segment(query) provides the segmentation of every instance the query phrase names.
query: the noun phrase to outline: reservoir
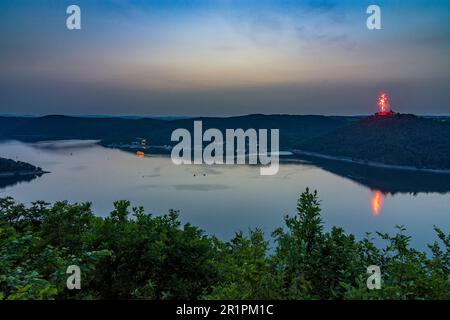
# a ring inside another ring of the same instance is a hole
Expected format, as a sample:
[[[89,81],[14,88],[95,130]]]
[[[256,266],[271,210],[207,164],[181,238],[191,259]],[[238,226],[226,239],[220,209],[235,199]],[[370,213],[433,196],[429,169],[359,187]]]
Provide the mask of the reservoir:
[[[267,237],[277,228],[283,226],[283,216],[295,214],[296,203],[299,195],[306,188],[317,189],[321,202],[322,216],[327,231],[333,226],[342,228],[348,233],[353,233],[360,239],[368,232],[376,231],[394,233],[396,225],[404,225],[407,229],[406,233],[412,236],[411,245],[419,249],[426,249],[426,244],[434,242],[436,238],[433,226],[437,226],[448,234],[450,230],[450,175],[428,174],[409,172],[398,173],[394,170],[363,168],[359,165],[317,162],[312,159],[297,159],[281,163],[279,173],[273,176],[260,176],[260,167],[248,165],[174,165],[169,156],[157,155],[138,156],[132,153],[100,146],[93,141],[65,141],[34,143],[26,143],[15,141],[2,141],[0,145],[0,156],[30,163],[50,173],[28,181],[0,183],[0,197],[11,196],[17,201],[27,204],[37,200],[52,202],[63,200],[71,202],[91,202],[95,214],[107,216],[116,200],[129,200],[133,206],[144,206],[147,213],[158,215],[168,213],[170,209],[179,210],[181,222],[188,222],[201,228],[208,234],[213,234],[224,240],[229,240],[239,229],[245,232],[250,228],[259,228],[266,232]]]

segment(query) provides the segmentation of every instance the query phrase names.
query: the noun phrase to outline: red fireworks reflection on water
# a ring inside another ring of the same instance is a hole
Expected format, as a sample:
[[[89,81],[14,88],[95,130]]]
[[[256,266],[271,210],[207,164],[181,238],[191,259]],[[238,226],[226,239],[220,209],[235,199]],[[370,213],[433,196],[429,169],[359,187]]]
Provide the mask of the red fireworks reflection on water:
[[[374,216],[378,216],[380,214],[383,203],[384,197],[383,193],[377,190],[375,190],[373,194],[371,199],[372,211]]]

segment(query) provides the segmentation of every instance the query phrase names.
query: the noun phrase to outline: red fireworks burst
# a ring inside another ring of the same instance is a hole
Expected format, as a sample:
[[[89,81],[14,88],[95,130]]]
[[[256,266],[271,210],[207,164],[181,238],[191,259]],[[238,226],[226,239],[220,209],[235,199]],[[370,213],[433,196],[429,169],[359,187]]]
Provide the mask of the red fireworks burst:
[[[391,109],[389,99],[387,94],[383,92],[381,92],[379,96],[377,105],[378,105],[379,110],[380,114],[387,114],[391,113]]]

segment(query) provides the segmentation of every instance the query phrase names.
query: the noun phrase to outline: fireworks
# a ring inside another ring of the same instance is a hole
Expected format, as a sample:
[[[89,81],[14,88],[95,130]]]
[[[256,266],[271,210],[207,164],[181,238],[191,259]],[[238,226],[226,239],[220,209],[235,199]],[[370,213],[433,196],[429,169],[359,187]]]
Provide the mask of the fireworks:
[[[382,92],[379,95],[377,105],[379,111],[376,115],[384,116],[388,115],[392,115],[395,113],[393,112],[392,112],[390,104],[388,95],[386,93]]]

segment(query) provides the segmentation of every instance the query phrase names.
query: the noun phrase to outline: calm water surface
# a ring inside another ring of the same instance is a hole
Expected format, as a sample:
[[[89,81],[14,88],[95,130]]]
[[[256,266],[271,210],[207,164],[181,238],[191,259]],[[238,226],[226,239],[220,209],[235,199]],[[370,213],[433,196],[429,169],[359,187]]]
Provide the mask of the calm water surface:
[[[9,196],[26,203],[37,200],[55,201],[66,200],[73,202],[91,202],[96,213],[105,217],[111,210],[113,201],[121,199],[130,200],[134,206],[143,205],[147,212],[155,214],[167,213],[171,209],[180,210],[182,221],[192,223],[225,240],[231,239],[235,231],[258,227],[268,233],[282,225],[283,215],[294,213],[298,196],[307,187],[318,190],[322,203],[323,217],[327,230],[332,226],[339,226],[361,238],[367,232],[380,231],[393,233],[395,225],[405,225],[413,237],[412,244],[421,249],[436,239],[432,225],[437,225],[448,234],[450,227],[450,188],[441,183],[450,180],[450,176],[437,176],[426,182],[428,187],[434,178],[439,186],[434,192],[433,186],[421,189],[421,177],[409,180],[418,185],[396,193],[371,187],[370,178],[346,176],[307,162],[283,164],[277,176],[260,176],[259,168],[254,166],[176,166],[165,156],[138,157],[133,154],[114,149],[108,149],[89,142],[69,141],[28,144],[14,141],[0,142],[0,156],[25,161],[51,172],[33,180],[0,188],[0,197]],[[409,178],[402,176],[408,186]],[[361,179],[366,179],[368,183],[359,183]]]

